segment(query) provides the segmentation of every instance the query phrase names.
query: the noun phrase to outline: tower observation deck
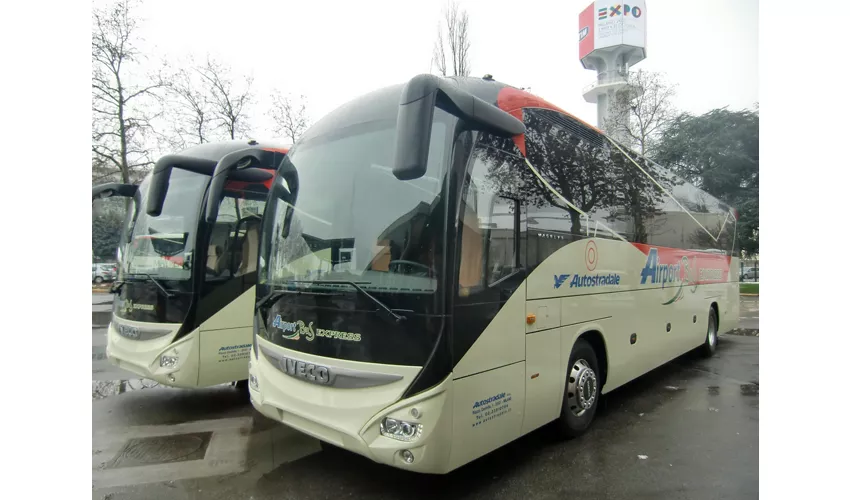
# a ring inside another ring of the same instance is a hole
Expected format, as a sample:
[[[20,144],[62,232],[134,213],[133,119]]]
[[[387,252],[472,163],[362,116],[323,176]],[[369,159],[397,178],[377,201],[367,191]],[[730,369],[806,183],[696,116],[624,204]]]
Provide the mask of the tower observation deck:
[[[624,144],[630,145],[628,139],[610,124],[615,123],[627,126],[629,119],[628,112],[623,107],[613,106],[618,92],[640,92],[641,90],[630,85],[628,78],[630,67],[646,58],[646,6],[644,0],[630,0],[628,4],[617,2],[613,0],[599,0],[586,7],[579,15],[579,58],[584,68],[597,71],[596,80],[582,90],[585,101],[597,104],[597,125],[607,133]]]

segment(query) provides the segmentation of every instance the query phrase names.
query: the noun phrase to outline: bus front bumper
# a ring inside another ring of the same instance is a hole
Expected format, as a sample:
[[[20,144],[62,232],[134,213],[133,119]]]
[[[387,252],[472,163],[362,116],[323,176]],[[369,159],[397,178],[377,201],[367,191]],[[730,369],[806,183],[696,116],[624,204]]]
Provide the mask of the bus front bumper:
[[[382,401],[380,392],[369,389],[338,389],[320,386],[296,379],[282,373],[270,364],[261,353],[257,358],[252,351],[249,369],[249,389],[252,405],[263,415],[322,441],[361,455],[376,462],[421,473],[443,474],[450,471],[449,462],[451,449],[452,417],[451,377],[425,392],[406,399],[395,398]],[[422,426],[418,437],[409,442],[381,435],[381,422],[388,417]],[[346,407],[345,400],[338,399],[339,394],[355,396],[359,401],[357,406]]]
[[[169,328],[174,330],[160,337],[149,340],[135,340],[124,337],[118,333],[119,322],[114,321],[108,326],[106,356],[110,363],[142,378],[150,379],[167,386],[190,388],[197,386],[199,371],[198,358],[198,330],[194,331],[174,343],[171,342],[180,325],[160,324],[154,325],[158,328]],[[138,329],[149,328],[145,323],[133,323]],[[130,323],[122,320],[121,324]]]

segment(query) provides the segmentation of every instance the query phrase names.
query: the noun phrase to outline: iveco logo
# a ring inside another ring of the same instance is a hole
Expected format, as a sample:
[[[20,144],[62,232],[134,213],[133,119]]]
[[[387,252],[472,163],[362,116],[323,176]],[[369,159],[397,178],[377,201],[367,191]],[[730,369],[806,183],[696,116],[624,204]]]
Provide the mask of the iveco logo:
[[[140,335],[140,331],[138,327],[136,327],[122,324],[118,326],[118,332],[121,336],[132,339],[139,339]]]
[[[589,27],[585,27],[581,29],[579,33],[579,41],[581,41],[586,37],[589,32]]]
[[[281,360],[283,365],[281,367],[283,372],[293,377],[302,379],[306,381],[318,384],[326,385],[330,384],[330,372],[327,367],[285,357]]]

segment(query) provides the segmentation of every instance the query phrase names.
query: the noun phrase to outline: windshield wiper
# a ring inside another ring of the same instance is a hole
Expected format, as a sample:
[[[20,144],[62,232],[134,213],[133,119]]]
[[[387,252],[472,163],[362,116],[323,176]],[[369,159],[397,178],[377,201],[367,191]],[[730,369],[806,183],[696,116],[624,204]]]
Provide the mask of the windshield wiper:
[[[379,316],[391,323],[398,324],[407,319],[406,317],[398,314],[391,309],[385,304],[370,294],[358,284],[368,284],[371,282],[357,282],[345,280],[319,280],[313,281],[297,280],[293,280],[289,283],[334,284],[341,284],[350,285],[369,299],[379,306]]]
[[[325,296],[334,294],[329,293],[306,292],[298,290],[284,289],[280,289],[275,289],[270,292],[262,298],[258,300],[255,306],[255,311],[257,311],[267,303],[267,302],[275,300],[283,295],[288,294],[302,295],[300,294],[321,295]]]
[[[139,273],[137,274],[125,275],[129,278],[136,276],[142,276],[146,277],[159,288],[159,290],[167,297],[165,298],[170,298],[174,297],[174,294],[163,286],[162,283],[152,276],[152,275],[144,273]]]

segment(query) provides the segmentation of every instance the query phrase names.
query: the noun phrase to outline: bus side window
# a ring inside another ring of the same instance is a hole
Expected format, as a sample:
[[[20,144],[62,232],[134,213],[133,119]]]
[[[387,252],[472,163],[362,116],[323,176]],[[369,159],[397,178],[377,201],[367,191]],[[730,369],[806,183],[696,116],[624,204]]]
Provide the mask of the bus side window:
[[[536,171],[526,165],[522,174],[523,186],[522,198],[528,206],[528,233],[527,264],[530,271],[561,248],[577,240],[594,235],[605,236],[605,230],[600,231],[595,223],[600,209],[607,215],[605,210],[606,194],[609,188],[605,176],[607,153],[600,140],[569,118],[551,110],[537,109],[524,109],[523,116],[527,130],[525,140],[527,159]]]
[[[466,178],[460,212],[461,244],[459,275],[459,288],[474,294],[475,290],[493,284],[517,271],[520,266],[517,241],[518,233],[516,224],[519,202],[509,196],[509,191],[503,188],[503,179],[498,172],[504,164],[502,155],[493,152],[483,153],[479,146],[476,150],[474,159]]]

